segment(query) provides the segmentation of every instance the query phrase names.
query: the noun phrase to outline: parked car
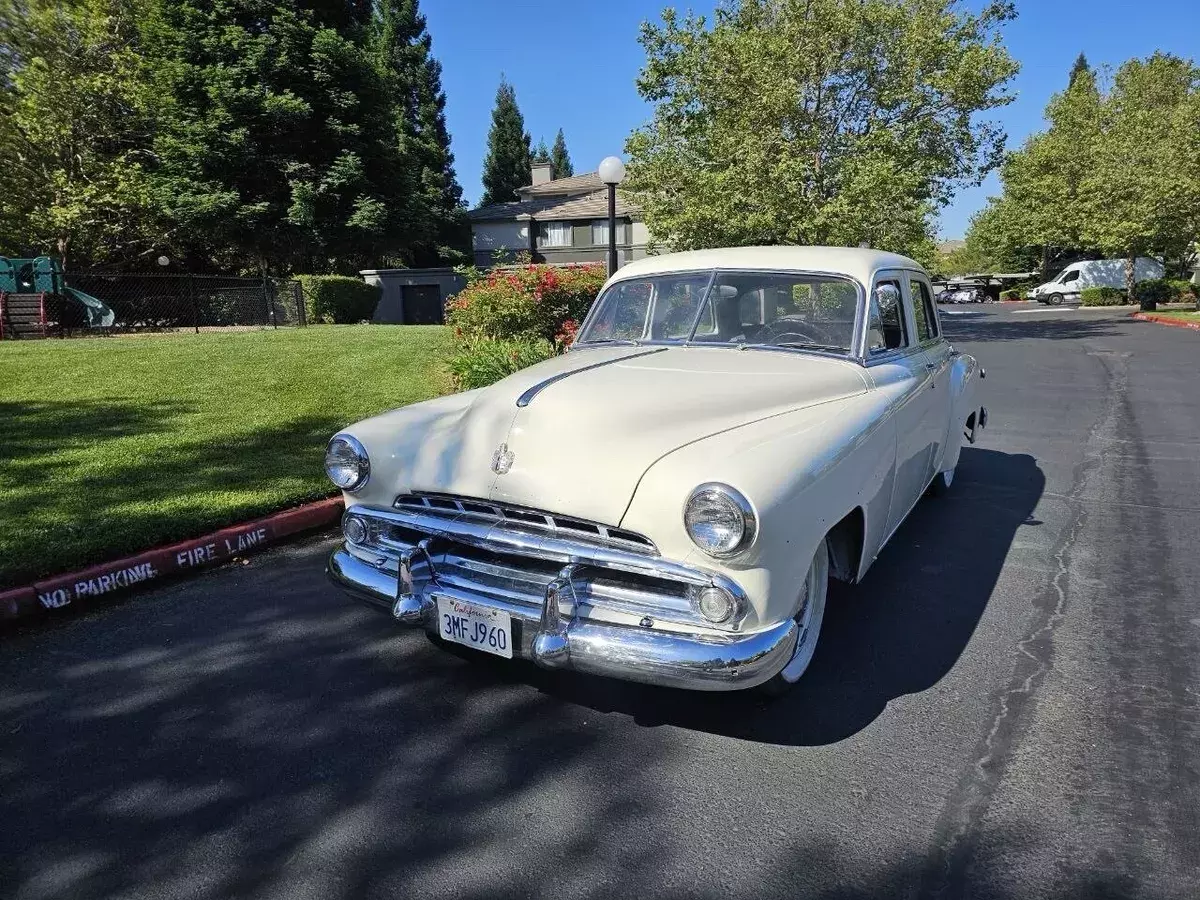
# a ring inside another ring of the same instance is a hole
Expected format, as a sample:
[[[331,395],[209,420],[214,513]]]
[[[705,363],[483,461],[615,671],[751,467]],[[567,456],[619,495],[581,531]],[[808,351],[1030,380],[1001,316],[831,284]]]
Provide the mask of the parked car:
[[[828,578],[858,582],[927,488],[950,489],[963,442],[973,440],[987,418],[975,392],[983,371],[942,337],[926,271],[910,258],[862,249],[759,247],[668,254],[629,263],[606,282],[569,353],[511,375],[489,387],[423,402],[357,423],[331,438],[326,457],[327,474],[345,493],[344,544],[331,554],[327,572],[338,585],[441,641],[539,665],[703,691],[763,687],[777,693],[799,680],[814,655],[825,608]]]
[[[1030,290],[1028,296],[1044,304],[1059,305],[1068,300],[1077,301],[1084,288],[1105,286],[1122,289],[1126,287],[1125,259],[1105,259],[1076,262],[1067,267],[1053,279]],[[1165,270],[1162,263],[1152,258],[1140,257],[1135,260],[1135,282],[1164,278]]]

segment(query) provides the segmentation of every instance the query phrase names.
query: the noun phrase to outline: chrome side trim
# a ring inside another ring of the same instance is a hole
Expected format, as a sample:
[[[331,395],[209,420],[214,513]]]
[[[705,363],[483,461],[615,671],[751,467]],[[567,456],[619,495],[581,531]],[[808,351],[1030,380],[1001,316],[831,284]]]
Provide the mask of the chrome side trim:
[[[559,373],[529,388],[521,394],[516,403],[518,408],[525,408],[538,393],[551,385],[576,374],[613,364],[661,352],[668,347],[656,347],[651,349],[591,364]]]

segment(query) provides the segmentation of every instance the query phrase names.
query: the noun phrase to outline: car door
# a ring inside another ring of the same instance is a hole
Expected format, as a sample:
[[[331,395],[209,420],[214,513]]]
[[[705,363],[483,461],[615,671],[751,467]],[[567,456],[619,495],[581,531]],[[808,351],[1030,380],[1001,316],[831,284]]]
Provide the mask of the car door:
[[[896,438],[896,454],[886,536],[891,534],[923,492],[929,481],[931,447],[934,442],[932,425],[937,413],[934,377],[917,339],[908,299],[907,272],[884,271],[877,274],[872,290],[867,329],[866,362],[874,384],[888,399],[888,409],[895,422]]]
[[[907,279],[915,327],[915,336],[924,356],[925,365],[933,380],[929,390],[932,401],[928,411],[931,417],[928,423],[930,443],[929,462],[925,482],[930,481],[938,471],[945,453],[952,402],[950,381],[952,349],[940,332],[940,325],[928,282],[923,273],[910,272]]]

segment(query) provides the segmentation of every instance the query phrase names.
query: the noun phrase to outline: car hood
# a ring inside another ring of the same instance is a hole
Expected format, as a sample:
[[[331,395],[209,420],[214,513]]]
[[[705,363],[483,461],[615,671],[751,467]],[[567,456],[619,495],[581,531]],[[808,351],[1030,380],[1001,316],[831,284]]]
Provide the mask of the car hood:
[[[645,470],[666,454],[708,436],[789,411],[863,393],[869,387],[860,367],[851,362],[805,354],[725,348],[622,347],[580,350],[521,371],[489,387],[403,409],[348,429],[366,443],[372,459],[373,503],[390,503],[396,494],[409,490],[457,494],[564,513],[612,525],[618,525]],[[511,456],[511,467],[501,475],[492,470],[493,458],[503,443]]]

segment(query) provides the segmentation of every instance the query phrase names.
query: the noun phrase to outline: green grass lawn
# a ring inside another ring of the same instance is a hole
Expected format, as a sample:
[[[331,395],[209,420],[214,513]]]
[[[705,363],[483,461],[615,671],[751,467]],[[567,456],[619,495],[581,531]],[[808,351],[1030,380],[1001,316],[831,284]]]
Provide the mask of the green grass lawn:
[[[323,470],[324,444],[338,428],[371,414],[434,396],[451,388],[442,362],[450,347],[449,329],[439,326],[326,326],[246,332],[7,342],[0,344],[0,588],[204,532],[332,492]]]

